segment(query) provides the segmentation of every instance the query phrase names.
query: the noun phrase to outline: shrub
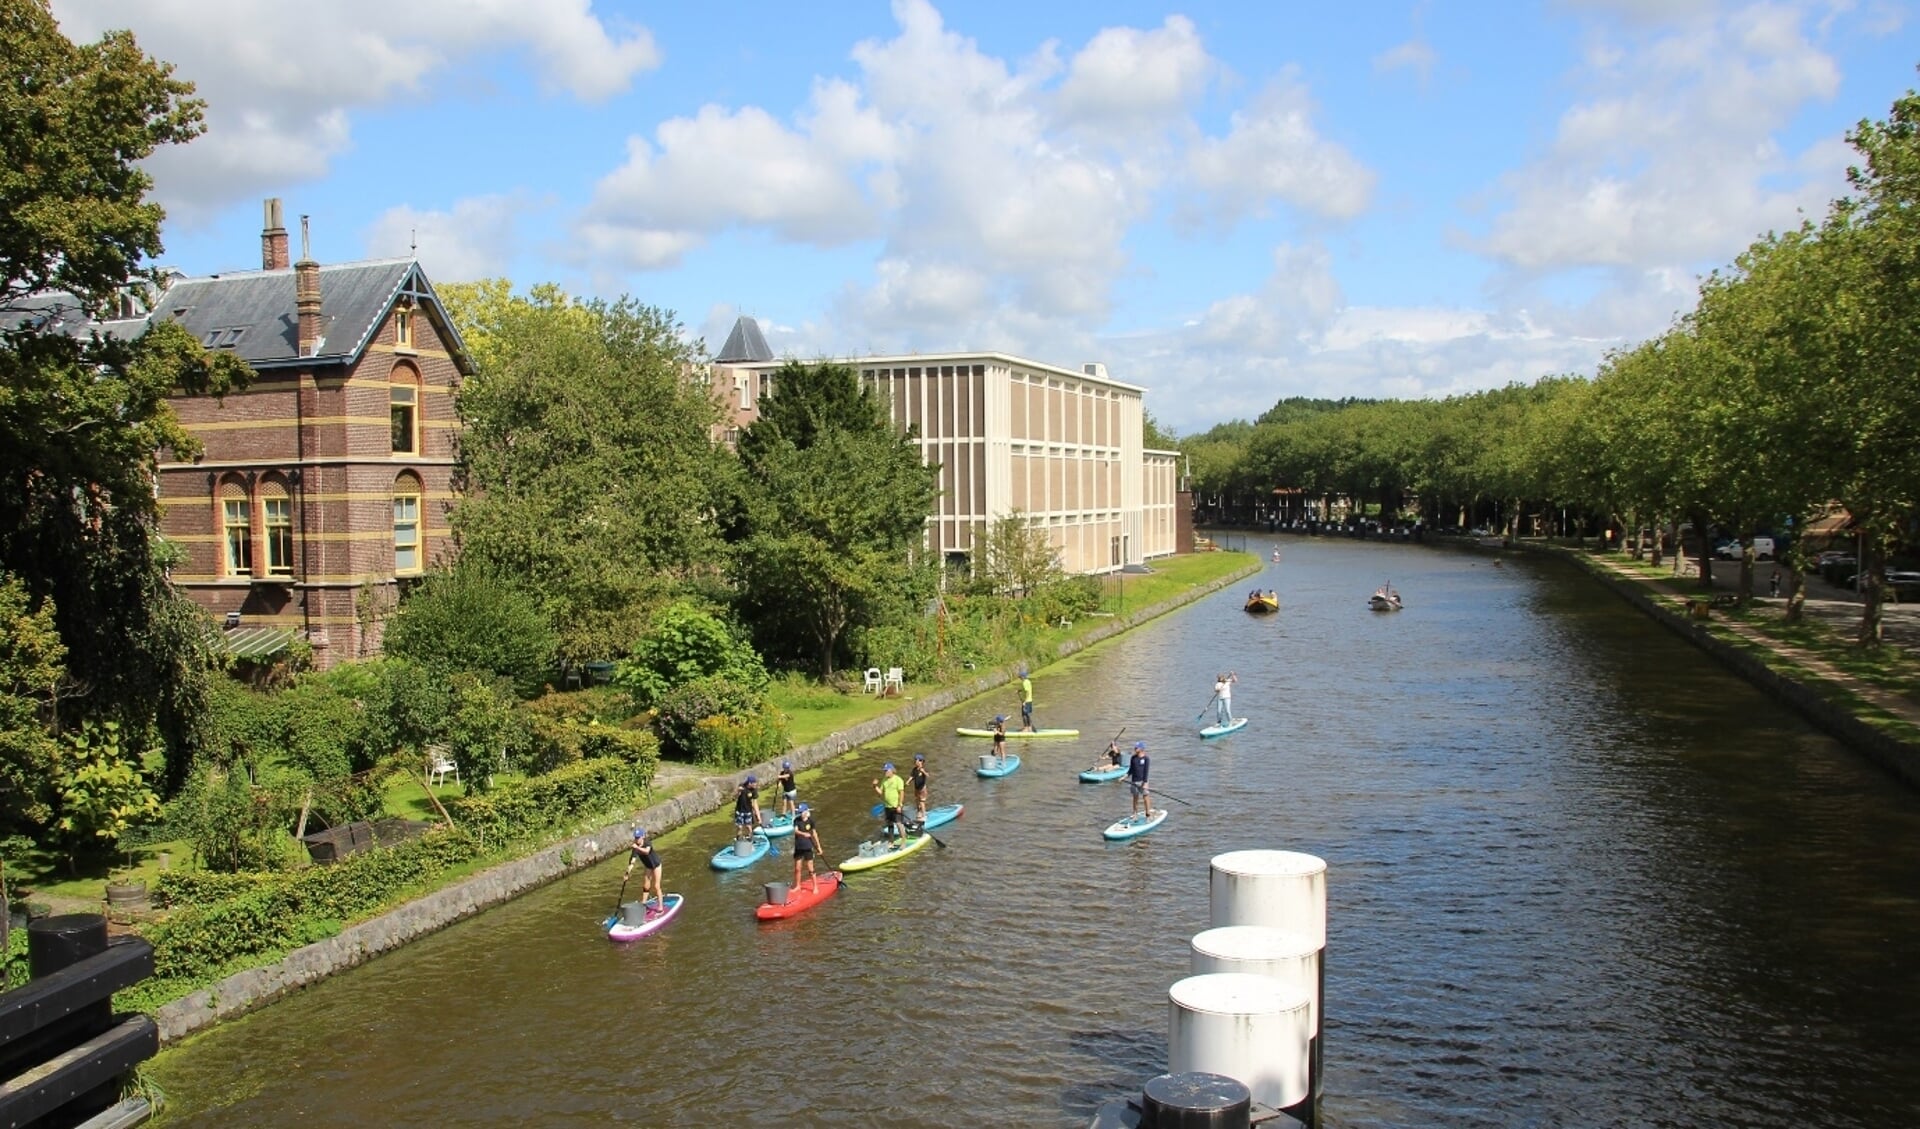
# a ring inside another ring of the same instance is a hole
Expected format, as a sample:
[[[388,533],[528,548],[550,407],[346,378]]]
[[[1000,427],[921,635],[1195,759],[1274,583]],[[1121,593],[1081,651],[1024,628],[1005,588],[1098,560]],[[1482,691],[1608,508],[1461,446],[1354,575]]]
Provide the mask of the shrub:
[[[288,762],[321,782],[343,779],[354,771],[354,754],[363,722],[363,712],[359,703],[345,693],[338,682],[308,676],[275,697],[274,710],[281,750]]]
[[[693,726],[691,754],[700,765],[712,768],[733,769],[775,757],[789,749],[785,717],[769,704],[763,703],[754,713],[744,716],[717,714],[702,719]]]
[[[550,669],[556,640],[549,624],[531,600],[507,584],[476,567],[464,566],[430,576],[406,599],[384,629],[383,649],[389,656],[410,659],[445,675],[466,671],[509,679],[520,695],[529,697],[538,692]]]
[[[450,706],[441,737],[469,790],[486,790],[488,780],[516,734],[528,726],[528,720],[515,707],[514,699],[500,686],[469,671],[453,675],[449,685]]]
[[[699,723],[709,718],[725,716],[743,723],[757,717],[765,707],[760,694],[724,677],[715,676],[696,679],[671,690],[661,699],[654,723],[664,754],[701,762],[716,751],[712,738],[701,735]]]
[[[758,653],[723,620],[692,602],[682,601],[668,606],[656,617],[652,630],[634,647],[629,658],[616,665],[613,683],[628,692],[639,708],[654,708],[676,689],[702,678],[722,677],[756,694],[765,689],[769,678]]]

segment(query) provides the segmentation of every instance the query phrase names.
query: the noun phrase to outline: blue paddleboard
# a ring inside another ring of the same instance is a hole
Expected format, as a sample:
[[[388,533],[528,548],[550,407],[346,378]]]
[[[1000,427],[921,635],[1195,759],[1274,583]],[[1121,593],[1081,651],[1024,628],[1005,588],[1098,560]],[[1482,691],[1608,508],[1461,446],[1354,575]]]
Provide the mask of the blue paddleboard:
[[[975,770],[978,776],[991,778],[1004,777],[1016,770],[1020,764],[1020,758],[1018,754],[1009,753],[998,759],[991,754],[983,755]]]
[[[747,867],[767,856],[770,850],[771,844],[766,834],[756,832],[752,838],[753,848],[750,853],[744,855],[737,853],[732,841],[715,853],[711,860],[712,867],[721,870],[737,870]]]
[[[1245,717],[1233,718],[1227,725],[1213,725],[1202,728],[1199,732],[1200,738],[1207,739],[1223,736],[1234,732],[1246,726],[1250,720]]]
[[[1105,839],[1112,841],[1120,841],[1134,838],[1144,835],[1158,827],[1169,814],[1165,808],[1156,810],[1149,816],[1144,816],[1137,813],[1110,825],[1102,832]]]

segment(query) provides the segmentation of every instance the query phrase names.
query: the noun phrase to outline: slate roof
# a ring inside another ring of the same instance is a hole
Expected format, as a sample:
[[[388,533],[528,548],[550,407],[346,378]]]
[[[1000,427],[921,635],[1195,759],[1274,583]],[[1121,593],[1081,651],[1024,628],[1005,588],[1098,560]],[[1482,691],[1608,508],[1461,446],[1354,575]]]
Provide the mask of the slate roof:
[[[414,295],[451,347],[450,351],[462,372],[470,375],[474,368],[456,329],[449,322],[419,264],[410,258],[320,266],[323,335],[313,358],[299,356],[297,344],[298,320],[293,269],[233,272],[194,278],[179,277],[163,292],[149,317],[93,322],[73,295],[55,292],[25,296],[0,309],[0,331],[28,324],[81,337],[94,330],[111,337],[136,338],[150,321],[172,318],[209,347],[229,349],[255,368],[354,362],[362,353],[395,301],[404,293]]]
[[[720,352],[714,358],[715,363],[722,364],[771,361],[775,358],[754,318],[742,316],[737,320]]]
[[[300,357],[297,345],[298,324],[294,269],[242,272],[178,280],[164,292],[151,315],[153,320],[172,318],[210,347],[227,348],[254,367],[352,361],[358,357],[403,289],[427,289],[417,263],[409,258],[320,266],[319,273],[322,313],[321,340],[312,358]]]

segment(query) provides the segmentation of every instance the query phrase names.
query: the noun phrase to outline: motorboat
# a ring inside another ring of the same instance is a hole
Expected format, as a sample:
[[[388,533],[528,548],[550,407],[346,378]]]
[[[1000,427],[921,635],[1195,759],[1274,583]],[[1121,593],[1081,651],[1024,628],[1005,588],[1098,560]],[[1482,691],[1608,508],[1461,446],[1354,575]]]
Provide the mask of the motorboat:
[[[1368,604],[1372,610],[1380,612],[1388,612],[1401,610],[1403,606],[1401,597],[1390,584],[1381,586],[1369,598]]]
[[[1277,612],[1280,606],[1276,591],[1256,591],[1249,594],[1245,607],[1245,611],[1252,614],[1269,614]]]

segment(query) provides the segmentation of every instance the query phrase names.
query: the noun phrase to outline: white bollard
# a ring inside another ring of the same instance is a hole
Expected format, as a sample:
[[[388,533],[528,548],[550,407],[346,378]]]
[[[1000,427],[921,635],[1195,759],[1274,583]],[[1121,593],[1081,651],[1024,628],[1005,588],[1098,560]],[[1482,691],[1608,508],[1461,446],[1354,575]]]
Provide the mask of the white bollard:
[[[1313,1029],[1310,1020],[1311,1001],[1308,994],[1288,987],[1270,977],[1245,973],[1211,973],[1181,979],[1169,989],[1169,1073],[1200,1071],[1224,1075],[1246,1085],[1255,1101],[1280,1110],[1306,1102],[1310,1092],[1309,1047]]]
[[[1244,973],[1271,977],[1291,990],[1308,995],[1311,1006],[1312,1030],[1319,1031],[1318,998],[1320,982],[1319,968],[1322,949],[1303,934],[1264,926],[1228,926],[1202,931],[1191,939],[1191,972],[1196,975],[1215,973]]]
[[[1280,850],[1243,850],[1216,855],[1211,862],[1210,893],[1211,926],[1217,927],[1242,925],[1275,927],[1303,934],[1319,949],[1326,945],[1326,862],[1314,855]]]
[[[1242,926],[1275,928],[1299,935],[1316,950],[1314,987],[1311,992],[1313,1025],[1310,1058],[1312,1102],[1296,1116],[1310,1125],[1318,1124],[1317,1104],[1324,1086],[1324,996],[1326,969],[1327,907],[1326,862],[1311,854],[1281,850],[1257,849],[1223,853],[1210,860],[1210,919],[1215,928]]]

